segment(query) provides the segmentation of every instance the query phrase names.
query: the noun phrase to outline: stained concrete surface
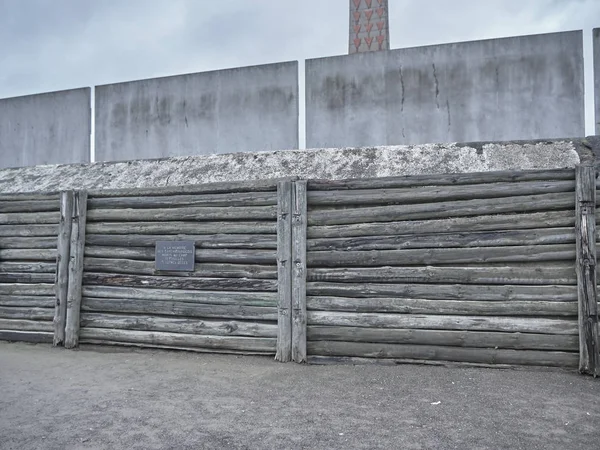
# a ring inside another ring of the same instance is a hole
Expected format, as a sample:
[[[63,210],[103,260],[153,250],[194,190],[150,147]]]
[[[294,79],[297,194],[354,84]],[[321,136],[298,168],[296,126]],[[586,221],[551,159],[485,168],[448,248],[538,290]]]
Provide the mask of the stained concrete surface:
[[[211,355],[176,352],[86,347],[78,351],[68,351],[50,346],[0,342],[0,449],[313,449],[426,449],[597,449],[600,442],[600,381],[571,372],[543,370],[510,370],[421,366],[302,366],[276,363],[270,358]]]

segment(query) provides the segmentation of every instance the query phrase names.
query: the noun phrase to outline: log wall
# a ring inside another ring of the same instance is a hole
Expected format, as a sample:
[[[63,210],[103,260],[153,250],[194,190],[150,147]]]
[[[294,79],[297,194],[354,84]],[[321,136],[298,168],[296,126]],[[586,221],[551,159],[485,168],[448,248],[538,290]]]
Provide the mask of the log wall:
[[[426,176],[368,180],[308,182],[307,280],[306,286],[308,362],[321,363],[352,358],[373,358],[400,361],[446,361],[483,364],[536,365],[577,367],[579,350],[575,215],[575,173],[573,170]]]
[[[214,351],[228,353],[275,354],[278,333],[277,290],[277,183],[260,181],[255,183],[224,183],[177,189],[171,188],[90,192],[88,202],[81,312],[80,342],[185,349],[206,352]],[[155,243],[159,240],[194,240],[196,248],[194,273],[160,272],[155,269]]]
[[[55,289],[58,263],[57,258],[57,247],[60,219],[60,194],[10,194],[0,196],[0,340],[8,340],[52,343],[54,330],[53,323],[57,293]]]

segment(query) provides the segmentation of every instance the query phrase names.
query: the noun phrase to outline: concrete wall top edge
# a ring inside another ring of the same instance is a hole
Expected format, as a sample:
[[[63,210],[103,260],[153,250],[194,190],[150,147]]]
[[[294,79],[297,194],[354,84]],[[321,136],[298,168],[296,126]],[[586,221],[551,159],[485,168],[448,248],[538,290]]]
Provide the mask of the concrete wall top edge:
[[[239,72],[247,70],[260,70],[266,68],[274,68],[278,66],[282,68],[294,67],[297,70],[299,63],[296,59],[292,61],[287,61],[274,63],[270,63],[246,66],[217,69],[200,72],[191,72],[187,73],[154,77],[123,81],[119,82],[103,84],[95,86],[95,89],[143,82],[167,81],[171,79],[206,75],[207,76],[221,73],[225,74]]]
[[[66,89],[62,90],[45,92],[30,94],[23,95],[19,96],[9,97],[0,98],[0,100],[25,100],[32,97],[42,97],[47,96],[60,95],[68,93],[76,93],[77,91],[81,91],[87,93],[91,95],[91,87],[79,87],[81,88]]]
[[[501,37],[497,38],[492,38],[477,40],[459,41],[448,43],[441,43],[418,46],[398,48],[391,49],[386,53],[399,53],[407,51],[424,51],[436,49],[444,49],[458,46],[479,45],[485,45],[494,42],[501,44],[516,40],[527,39],[546,39],[549,37],[554,37],[561,36],[568,39],[579,39],[583,43],[583,30],[569,30],[567,31],[536,34]],[[306,65],[313,64],[316,62],[324,60],[331,60],[347,58],[376,58],[380,52],[362,52],[364,53],[346,54],[306,59]]]
[[[330,179],[334,180],[446,173],[467,173],[509,170],[538,170],[572,168],[581,162],[580,151],[584,141],[580,138],[576,140],[555,140],[511,142],[491,142],[475,144],[431,144],[411,146],[387,146],[360,148],[340,148],[209,155],[103,163],[26,167],[18,169],[0,169],[0,193],[37,192],[52,192],[70,189],[108,189],[177,186],[223,182],[273,179],[289,177],[298,177],[302,179]]]

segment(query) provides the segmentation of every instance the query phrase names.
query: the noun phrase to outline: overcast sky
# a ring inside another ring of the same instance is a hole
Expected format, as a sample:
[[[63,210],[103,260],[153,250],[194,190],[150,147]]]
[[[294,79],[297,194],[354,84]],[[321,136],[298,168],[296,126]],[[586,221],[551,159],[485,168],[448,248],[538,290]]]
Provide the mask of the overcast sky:
[[[152,77],[292,60],[300,60],[348,53],[348,0],[4,0],[0,0],[0,98]],[[585,33],[587,134],[593,133],[592,103],[591,28],[600,26],[600,0],[389,0],[391,49],[449,42],[582,29]]]

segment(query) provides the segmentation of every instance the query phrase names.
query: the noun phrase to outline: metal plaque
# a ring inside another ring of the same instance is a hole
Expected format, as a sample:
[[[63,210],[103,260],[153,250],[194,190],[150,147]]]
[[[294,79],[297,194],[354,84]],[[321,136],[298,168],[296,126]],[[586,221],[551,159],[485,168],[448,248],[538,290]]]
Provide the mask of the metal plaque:
[[[195,241],[156,241],[155,264],[156,271],[180,271],[193,272],[195,267]]]

